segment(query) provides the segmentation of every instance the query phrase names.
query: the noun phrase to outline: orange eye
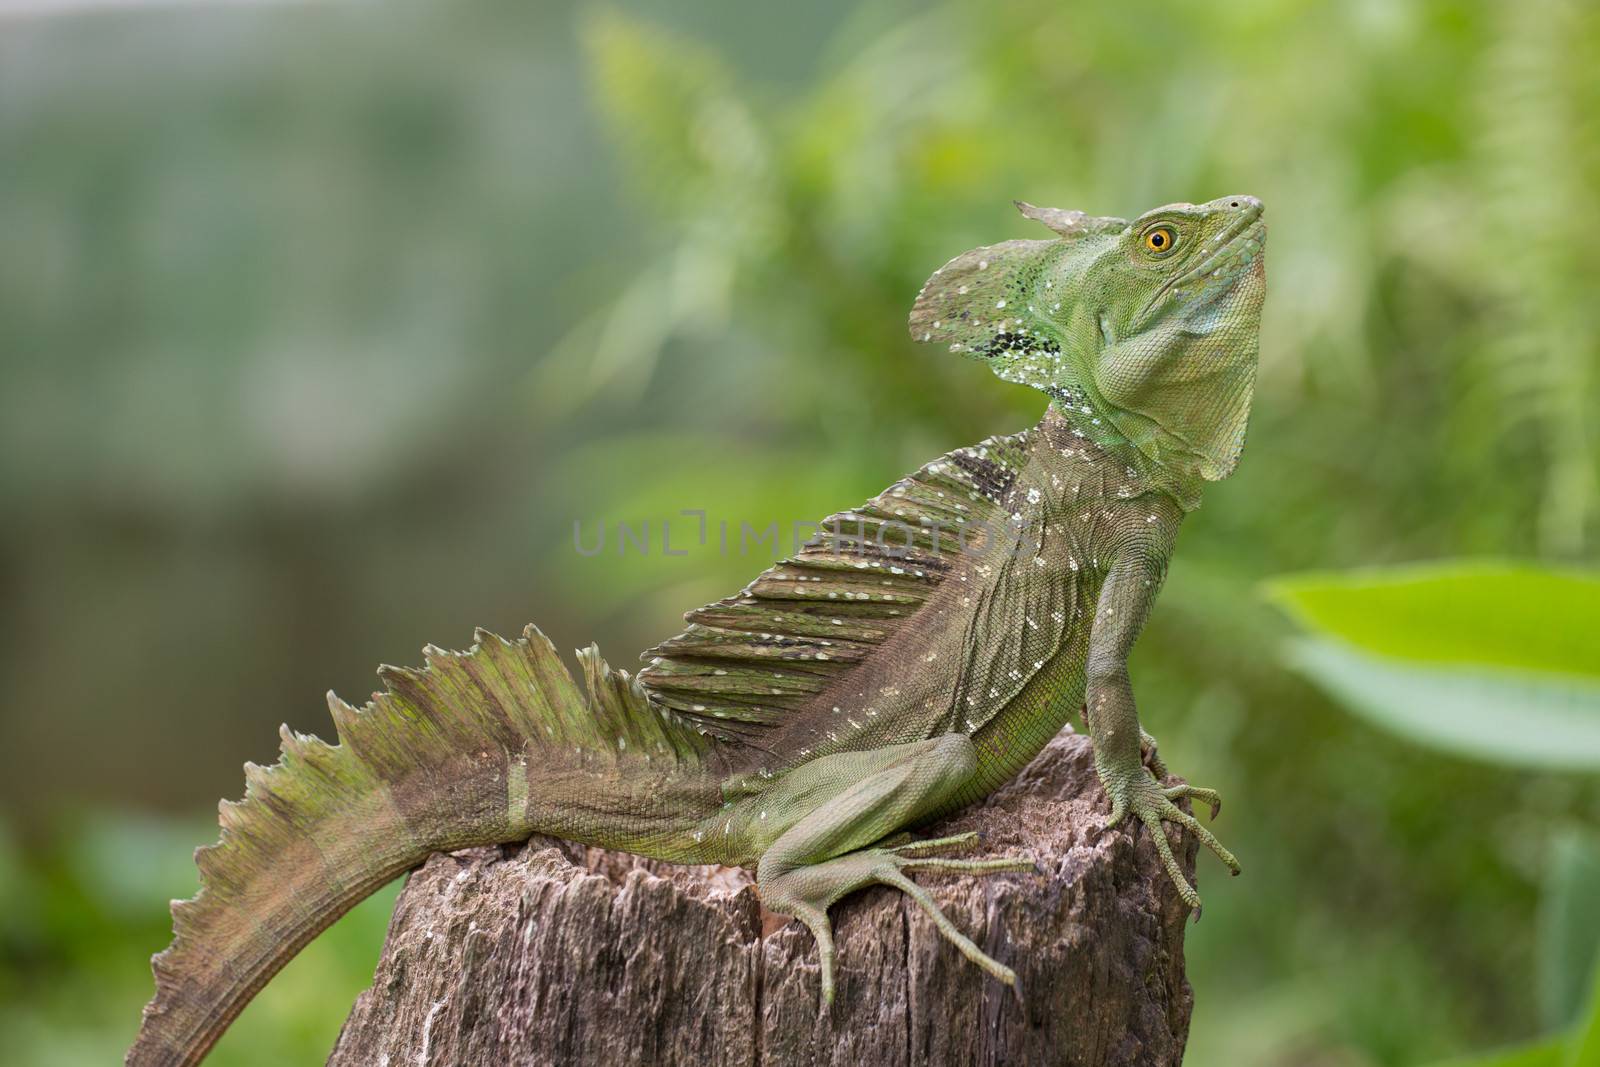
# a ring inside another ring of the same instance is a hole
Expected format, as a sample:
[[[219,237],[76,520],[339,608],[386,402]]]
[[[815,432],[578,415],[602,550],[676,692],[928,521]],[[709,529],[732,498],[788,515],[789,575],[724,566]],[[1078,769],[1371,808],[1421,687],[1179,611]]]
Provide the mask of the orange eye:
[[[1170,227],[1164,226],[1157,226],[1146,233],[1143,238],[1145,246],[1151,252],[1159,255],[1169,253],[1176,246],[1176,235]]]

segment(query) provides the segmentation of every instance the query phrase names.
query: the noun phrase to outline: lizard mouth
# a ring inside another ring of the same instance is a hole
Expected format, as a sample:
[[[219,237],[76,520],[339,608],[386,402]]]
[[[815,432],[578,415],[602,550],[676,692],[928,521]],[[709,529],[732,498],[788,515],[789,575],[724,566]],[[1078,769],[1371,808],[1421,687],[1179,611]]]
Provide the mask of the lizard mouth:
[[[1264,246],[1266,226],[1258,214],[1244,216],[1238,223],[1211,239],[1220,246],[1203,257],[1201,261],[1172,280],[1171,287],[1184,287],[1186,283],[1211,275],[1234,274],[1250,266],[1260,254]]]

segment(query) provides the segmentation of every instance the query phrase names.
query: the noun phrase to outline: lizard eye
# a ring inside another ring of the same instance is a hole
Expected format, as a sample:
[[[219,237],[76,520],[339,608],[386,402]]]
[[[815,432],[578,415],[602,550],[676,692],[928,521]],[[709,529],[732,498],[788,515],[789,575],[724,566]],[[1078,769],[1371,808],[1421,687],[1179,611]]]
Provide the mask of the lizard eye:
[[[1156,255],[1164,255],[1172,251],[1177,243],[1177,236],[1171,227],[1164,225],[1159,225],[1146,232],[1143,238],[1143,243],[1147,250]]]

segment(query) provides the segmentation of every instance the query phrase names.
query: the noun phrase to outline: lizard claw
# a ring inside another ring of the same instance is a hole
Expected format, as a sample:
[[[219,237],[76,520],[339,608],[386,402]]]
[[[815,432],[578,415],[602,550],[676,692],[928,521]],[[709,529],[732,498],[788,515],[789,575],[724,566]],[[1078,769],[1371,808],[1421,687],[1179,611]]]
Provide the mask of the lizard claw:
[[[1198,913],[1201,906],[1200,897],[1181,869],[1165,831],[1163,822],[1173,822],[1190,831],[1236,875],[1241,871],[1238,861],[1197,819],[1177,806],[1176,799],[1191,797],[1212,806],[1213,818],[1220,807],[1220,799],[1214,790],[1184,785],[1163,788],[1148,768],[1141,763],[1134,774],[1108,776],[1106,784],[1112,799],[1112,813],[1106,828],[1113,828],[1126,814],[1131,813],[1149,830],[1163,865],[1186,904]]]
[[[1182,798],[1189,798],[1208,805],[1212,811],[1210,817],[1214,822],[1220,814],[1221,800],[1216,790],[1184,784],[1165,788],[1163,792],[1168,799],[1175,800]]]
[[[952,924],[925,889],[907,876],[915,871],[977,875],[1008,873],[1042,873],[1033,859],[1019,856],[972,860],[956,859],[936,855],[972,845],[979,839],[976,833],[968,832],[935,839],[906,841],[891,847],[874,847],[768,877],[760,883],[763,904],[771,910],[800,919],[812,932],[818,947],[821,981],[821,1011],[825,1013],[834,1000],[836,951],[827,908],[842,895],[868,885],[879,884],[897,888],[913,900],[932,921],[941,934],[968,959],[1001,982],[1014,986],[1017,979],[1014,970],[989,956]]]
[[[1115,828],[1127,815],[1129,808],[1128,802],[1120,796],[1114,796],[1110,815],[1106,824],[1107,829]]]

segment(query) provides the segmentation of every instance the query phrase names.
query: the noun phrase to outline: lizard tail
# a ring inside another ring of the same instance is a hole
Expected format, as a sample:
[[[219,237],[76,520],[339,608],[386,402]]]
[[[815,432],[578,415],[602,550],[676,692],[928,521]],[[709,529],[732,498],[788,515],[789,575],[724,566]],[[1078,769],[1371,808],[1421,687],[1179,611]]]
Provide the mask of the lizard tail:
[[[254,994],[311,939],[364,898],[435,851],[522,840],[538,831],[676,860],[673,842],[686,840],[682,828],[699,818],[716,789],[702,762],[715,744],[672,712],[650,706],[636,680],[607,666],[593,647],[579,653],[590,691],[581,693],[545,636],[532,626],[514,643],[480,630],[472,650],[460,654],[427,647],[425,669],[380,668],[386,688],[360,710],[328,694],[338,745],[282,728],[282,760],[269,768],[247,763],[245,798],[220,804],[221,840],[195,852],[202,888],[192,900],[173,902],[174,942],[152,960],[156,988],[126,1062],[137,1067],[197,1064]]]

